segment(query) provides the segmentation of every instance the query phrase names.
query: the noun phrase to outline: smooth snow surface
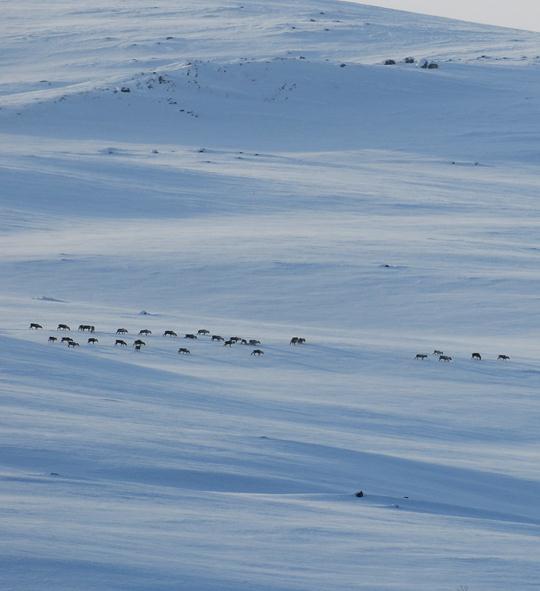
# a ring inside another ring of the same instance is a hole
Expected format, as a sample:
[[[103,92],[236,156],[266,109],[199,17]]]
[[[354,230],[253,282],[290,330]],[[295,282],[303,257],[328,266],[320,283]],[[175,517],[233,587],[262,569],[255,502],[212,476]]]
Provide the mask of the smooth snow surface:
[[[540,173],[540,35],[426,17],[334,1],[185,1],[21,2],[2,7],[0,46],[0,584],[1,591],[279,591],[457,591],[520,591],[537,589],[540,582],[540,393]],[[264,356],[251,356],[253,347],[181,338],[204,327],[214,334],[259,339]],[[68,323],[79,348],[46,342],[59,323]],[[89,345],[78,324],[95,324],[99,344]],[[153,330],[141,352],[131,346],[140,328]],[[127,347],[113,346],[119,326],[128,328]],[[450,364],[437,361],[436,348],[454,357]],[[421,59],[438,62],[438,70],[420,69]],[[292,335],[308,338],[305,345],[289,346]],[[44,330],[29,331],[30,322],[42,323]],[[161,336],[165,329],[176,330],[178,338]]]

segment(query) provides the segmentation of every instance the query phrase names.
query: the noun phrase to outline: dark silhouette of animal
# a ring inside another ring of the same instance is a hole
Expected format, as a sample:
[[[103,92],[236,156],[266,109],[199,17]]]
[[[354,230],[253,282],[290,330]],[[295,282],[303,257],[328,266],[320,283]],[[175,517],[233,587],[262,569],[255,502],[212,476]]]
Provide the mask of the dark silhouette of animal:
[[[55,342],[57,341],[57,337],[51,336],[49,336],[48,341],[49,342]]]
[[[442,355],[445,353],[442,351],[438,350],[434,350],[433,353],[433,355]]]
[[[199,329],[197,333],[199,335],[207,335],[211,332],[205,329]]]
[[[447,355],[440,355],[439,357],[439,361],[447,362],[451,362],[452,361],[452,357]]]
[[[500,354],[497,359],[499,360],[503,360],[505,361],[510,360],[510,358],[509,356],[504,354]]]
[[[298,343],[298,337],[292,337],[290,341],[290,345],[297,345]]]
[[[473,360],[481,360],[482,358],[480,353],[474,352],[476,353],[472,353],[471,358]]]
[[[237,343],[237,342],[241,341],[241,337],[235,336],[234,337],[230,337],[230,339],[233,343]]]
[[[407,64],[411,64],[415,63],[415,58],[413,57],[406,57],[404,60],[405,63]]]
[[[186,339],[190,339],[194,340],[197,339],[197,336],[193,334],[185,334],[184,338]]]
[[[355,497],[359,498],[363,498],[364,496],[364,492],[361,490],[355,493]]]
[[[176,332],[172,330],[165,330],[163,334],[163,336],[169,336],[176,337],[178,336]]]
[[[78,330],[83,332],[87,331],[90,332],[94,332],[95,327],[94,327],[90,325],[85,325],[81,324],[80,326],[79,324]]]
[[[178,351],[179,354],[190,354],[190,350],[186,348],[179,348]]]
[[[70,337],[62,337],[61,340],[62,344],[64,342],[68,342],[68,343],[74,340]]]
[[[30,324],[29,328],[32,329],[38,330],[43,328],[43,326],[37,323],[30,323]]]
[[[427,359],[428,355],[426,354],[416,354],[415,359],[422,360],[423,360]]]
[[[79,344],[79,343],[72,340],[69,342],[68,343],[68,349],[69,347],[73,348],[81,346]]]
[[[146,346],[146,343],[142,340],[139,339],[135,340],[133,344],[135,347],[139,346]]]
[[[224,341],[224,338],[222,336],[218,335],[212,335],[211,340],[214,341]]]
[[[231,347],[234,342],[233,340],[229,339],[224,342],[224,346],[228,346]]]
[[[384,63],[384,65],[396,65],[396,64],[395,60],[391,59],[386,59]]]
[[[248,341],[245,339],[241,339],[241,344],[244,345],[248,345]]]
[[[65,324],[58,324],[57,329],[58,330],[62,330],[69,331],[71,330],[69,326]]]
[[[119,345],[123,346],[127,346],[127,342],[121,339],[116,339],[115,342],[115,346]]]
[[[127,334],[128,332],[129,331],[125,328],[118,328],[116,332],[116,334]]]
[[[249,341],[249,345],[254,346],[260,345],[262,343],[258,340],[254,339],[250,339]]]
[[[135,351],[140,351],[141,349],[141,345],[139,344],[137,345],[135,345]]]
[[[93,337],[89,337],[91,338],[88,338],[88,344],[96,344],[98,343],[98,339]]]
[[[145,335],[147,336],[152,334],[152,331],[148,329],[143,329],[139,331],[139,335]]]
[[[262,350],[258,349],[254,349],[251,354],[253,356],[259,356],[264,355],[264,352]]]

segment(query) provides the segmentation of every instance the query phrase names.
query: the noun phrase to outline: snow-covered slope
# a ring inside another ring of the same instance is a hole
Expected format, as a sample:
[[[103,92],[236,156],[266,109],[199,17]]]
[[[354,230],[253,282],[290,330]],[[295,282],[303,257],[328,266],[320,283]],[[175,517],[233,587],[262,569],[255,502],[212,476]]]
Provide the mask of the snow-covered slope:
[[[220,1],[216,0],[149,3],[144,0],[116,1],[95,0],[90,5],[68,0],[45,4],[36,0],[23,0],[4,8],[2,46],[3,94],[42,90],[44,85],[63,87],[90,82],[99,83],[106,77],[116,77],[166,65],[179,60],[217,60],[227,62],[243,59],[268,59],[303,55],[309,59],[372,64],[392,56],[400,58],[410,55],[466,62],[496,58],[513,61],[536,57],[539,53],[537,34],[418,15],[343,2],[316,0],[289,2],[281,0]]]
[[[2,589],[259,590],[322,589],[493,591],[534,589],[538,585],[540,372],[538,146],[540,134],[540,35],[331,1],[176,2],[93,2],[91,7],[69,0],[52,3],[22,1],[3,9],[0,40],[0,451],[0,578]],[[264,356],[251,356],[252,346],[181,338],[204,327],[218,335],[260,339]],[[79,349],[47,341],[59,322],[71,325]],[[96,346],[75,329],[80,323],[96,325]],[[153,330],[141,352],[131,346],[140,328]],[[128,328],[127,347],[114,346],[118,327]],[[439,63],[437,71],[419,68],[421,58]],[[453,356],[451,364],[437,361],[435,348]],[[307,337],[306,345],[288,345],[294,335]],[[44,330],[29,331],[29,322],[42,323]],[[163,330],[176,330],[178,338],[162,337]]]

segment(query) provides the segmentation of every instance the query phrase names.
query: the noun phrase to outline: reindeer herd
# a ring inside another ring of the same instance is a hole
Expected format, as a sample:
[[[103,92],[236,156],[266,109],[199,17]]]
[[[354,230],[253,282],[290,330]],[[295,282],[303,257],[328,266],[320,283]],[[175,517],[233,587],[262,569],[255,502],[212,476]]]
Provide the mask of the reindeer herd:
[[[258,347],[262,343],[257,339],[248,339],[237,336],[233,336],[226,339],[220,335],[212,334],[206,329],[200,329],[195,333],[186,333],[180,337],[176,331],[168,329],[163,331],[161,336],[171,338],[183,338],[187,340],[196,340],[200,338],[206,338],[212,342],[223,343],[223,347],[231,347],[238,344],[253,347]],[[431,355],[427,353],[417,353],[414,359],[424,361],[433,356],[441,362],[449,363],[453,361],[453,357],[436,348]],[[68,348],[80,347],[79,343],[69,336],[58,336],[50,335],[48,339],[50,343],[60,342],[67,344]],[[77,331],[83,333],[96,333],[95,325],[79,324]],[[144,340],[138,338],[133,341],[132,345],[135,351],[140,351],[148,344]],[[290,346],[305,345],[306,338],[294,336],[290,340]],[[115,338],[113,347],[128,347],[128,342],[123,338]],[[70,325],[59,323],[56,328],[57,332],[71,332]],[[154,333],[149,329],[140,329],[137,337],[151,337]],[[125,337],[129,332],[127,328],[119,327],[115,333],[117,337]],[[251,351],[251,356],[259,357],[265,354],[261,348],[255,348]],[[482,361],[483,357],[480,353],[474,351],[471,355],[471,361]],[[87,338],[87,345],[95,345],[99,343],[98,337],[91,336]],[[191,350],[186,347],[179,347],[177,353],[183,355],[191,355]],[[41,324],[32,322],[28,328],[35,330],[39,330],[44,328]],[[498,354],[497,361],[510,361],[510,356],[504,354]]]
[[[438,360],[444,362],[452,362],[454,357],[447,355],[442,351],[438,350],[434,350],[432,355],[438,357]],[[471,359],[474,361],[482,361],[482,355],[477,352],[471,353]],[[426,353],[417,353],[414,359],[421,360],[425,360],[430,356]],[[506,361],[511,360],[509,356],[505,354],[499,354],[496,360]]]
[[[254,347],[261,346],[261,341],[257,339],[248,339],[237,336],[233,336],[227,339],[218,334],[211,334],[209,330],[205,329],[200,329],[195,333],[184,333],[183,338],[189,340],[196,340],[200,338],[207,338],[212,342],[223,343],[223,347],[231,347],[237,344]],[[69,336],[60,336],[50,335],[48,339],[49,344],[58,342],[67,344],[68,348],[73,348],[80,347],[79,343]],[[96,333],[95,325],[79,324],[77,331],[83,333]],[[132,345],[135,351],[142,351],[140,350],[148,344],[144,340],[138,338],[133,341]],[[306,343],[306,339],[302,337],[292,337],[290,341],[290,345],[302,345]],[[128,342],[123,338],[115,338],[113,347],[128,347]],[[56,332],[71,332],[71,328],[68,324],[57,324]],[[173,330],[164,330],[162,337],[179,338],[178,333]],[[123,337],[129,333],[128,329],[124,327],[119,327],[114,334],[118,337]],[[137,336],[151,337],[153,334],[151,330],[147,329],[141,329]],[[251,356],[259,357],[265,354],[261,348],[256,348],[251,351]],[[95,336],[87,337],[87,345],[94,345],[99,343],[99,339]],[[191,355],[190,349],[186,347],[179,347],[177,353],[184,355]],[[44,328],[41,324],[32,322],[29,327],[32,330],[39,330]]]

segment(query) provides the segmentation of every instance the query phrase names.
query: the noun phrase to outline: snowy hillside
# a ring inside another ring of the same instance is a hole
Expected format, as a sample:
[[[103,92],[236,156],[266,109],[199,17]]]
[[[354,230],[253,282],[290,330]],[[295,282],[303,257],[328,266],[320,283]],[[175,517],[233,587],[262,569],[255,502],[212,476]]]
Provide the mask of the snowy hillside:
[[[331,0],[189,1],[23,2],[4,7],[0,39],[0,581],[2,590],[217,590],[514,591],[536,589],[540,578],[540,451],[539,233],[540,35],[440,19]],[[228,346],[211,334],[261,342]],[[70,348],[59,340],[68,335],[81,345]],[[421,69],[422,59],[439,64],[437,69]],[[306,344],[289,345],[292,336],[306,337]],[[93,333],[77,331],[79,324],[95,325]],[[453,357],[446,364],[433,351]]]

